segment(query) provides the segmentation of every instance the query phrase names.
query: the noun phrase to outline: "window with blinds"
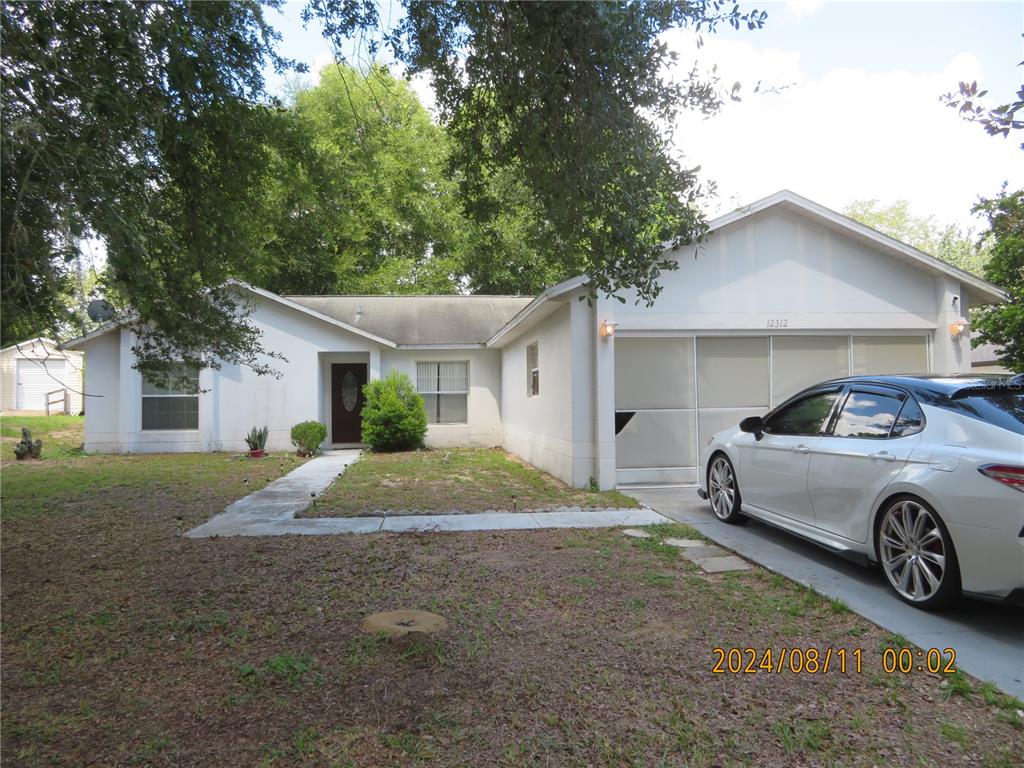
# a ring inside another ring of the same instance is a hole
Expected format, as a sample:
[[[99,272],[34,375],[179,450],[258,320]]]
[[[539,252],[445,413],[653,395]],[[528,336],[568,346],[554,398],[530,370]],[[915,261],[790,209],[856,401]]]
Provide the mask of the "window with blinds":
[[[181,363],[176,363],[163,381],[154,381],[144,378],[142,384],[142,430],[198,430],[199,378],[198,368]]]
[[[445,362],[417,362],[417,391],[423,396],[428,424],[459,424],[468,422],[469,361]]]

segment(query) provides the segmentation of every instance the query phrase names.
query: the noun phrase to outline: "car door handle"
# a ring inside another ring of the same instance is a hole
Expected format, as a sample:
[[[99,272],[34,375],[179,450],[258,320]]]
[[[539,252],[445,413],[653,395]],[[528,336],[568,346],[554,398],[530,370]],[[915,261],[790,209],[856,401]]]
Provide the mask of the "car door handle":
[[[883,452],[878,452],[869,454],[869,458],[877,461],[892,462],[896,460],[895,456],[885,451],[881,451]]]
[[[806,446],[802,444],[792,448],[792,451],[803,454],[809,454],[811,449]]]

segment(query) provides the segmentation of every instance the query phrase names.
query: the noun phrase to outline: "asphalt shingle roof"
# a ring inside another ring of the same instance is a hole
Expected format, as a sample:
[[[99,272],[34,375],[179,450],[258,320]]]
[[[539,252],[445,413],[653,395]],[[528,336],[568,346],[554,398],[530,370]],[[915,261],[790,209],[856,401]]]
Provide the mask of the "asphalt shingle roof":
[[[474,295],[427,296],[285,296],[289,300],[314,311],[400,345],[483,344],[530,302],[534,297]]]

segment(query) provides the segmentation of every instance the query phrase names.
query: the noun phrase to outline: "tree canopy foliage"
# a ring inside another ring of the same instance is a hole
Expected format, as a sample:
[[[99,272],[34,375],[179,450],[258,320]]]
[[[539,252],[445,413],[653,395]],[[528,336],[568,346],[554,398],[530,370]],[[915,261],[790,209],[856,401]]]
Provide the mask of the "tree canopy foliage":
[[[262,5],[252,0],[228,3],[154,2],[11,2],[2,5],[2,83],[4,102],[2,145],[2,333],[5,340],[57,326],[66,312],[61,303],[80,238],[91,236],[105,241],[108,263],[105,279],[133,308],[123,319],[139,334],[140,367],[157,373],[168,368],[162,362],[174,358],[201,365],[216,365],[218,360],[269,370],[259,354],[258,333],[246,324],[224,283],[243,264],[260,238],[258,179],[266,165],[268,120],[262,71],[265,60],[286,67],[274,52],[275,32],[264,22]]]
[[[978,332],[974,345],[989,343],[1001,348],[1000,358],[1007,367],[1018,372],[1024,372],[1024,190],[1009,192],[1004,188],[998,197],[982,200],[973,210],[985,216],[989,224],[986,236],[991,243],[991,256],[984,268],[984,278],[1003,288],[1008,295],[1007,303],[982,307],[972,313],[972,326]]]
[[[658,37],[675,26],[712,31],[719,22],[758,28],[765,21],[763,12],[742,13],[735,4],[709,0],[641,3],[541,2],[508,3],[404,0],[405,16],[393,28],[384,29],[376,0],[311,0],[306,18],[319,18],[340,51],[352,36],[368,35],[370,56],[385,48],[413,74],[429,73],[442,121],[448,126],[455,145],[452,165],[458,170],[465,206],[480,222],[496,216],[491,179],[511,168],[531,191],[559,242],[550,256],[567,273],[588,273],[594,290],[610,294],[634,286],[642,300],[652,300],[658,294],[657,273],[674,265],[661,258],[662,244],[697,241],[706,231],[697,204],[701,190],[693,170],[680,167],[663,134],[679,109],[694,109],[710,115],[722,104],[716,86],[694,73],[675,81],[665,74],[675,57]]]
[[[635,287],[644,301],[657,296],[662,244],[694,241],[704,234],[696,172],[675,161],[666,131],[679,108],[711,114],[721,105],[716,81],[693,72],[675,81],[667,73],[675,61],[659,35],[676,26],[710,32],[720,23],[761,27],[766,15],[719,1],[510,3],[403,0],[405,15],[395,28],[384,27],[375,0],[311,0],[305,13],[320,20],[341,51],[354,36],[369,36],[373,55],[382,45],[410,75],[429,73],[446,136],[428,126],[397,80],[376,121],[364,117],[372,92],[338,72],[287,112],[268,96],[261,72],[269,61],[280,71],[295,67],[275,54],[277,35],[263,16],[281,0],[239,0],[235,2],[7,0],[2,7],[3,154],[1,335],[5,341],[59,326],[80,241],[96,238],[106,246],[105,290],[123,301],[121,319],[138,334],[139,369],[160,374],[172,358],[205,367],[234,362],[267,373],[273,368],[227,279],[254,274],[283,290],[374,290],[383,285],[494,291],[533,290],[553,278],[586,272],[596,293]],[[353,147],[339,140],[349,130],[360,137]],[[411,122],[407,132],[391,123],[398,117]],[[372,162],[388,172],[367,173]],[[459,225],[460,210],[473,225]]]
[[[436,123],[405,80],[376,65],[364,74],[342,63],[325,66],[318,86],[297,90],[292,108],[277,113],[278,135],[263,183],[267,240],[243,276],[261,286],[281,293],[452,293],[462,289],[487,293],[534,293],[567,276],[547,256],[555,239],[532,195],[511,168],[491,177],[484,193],[493,198],[493,215],[482,221],[466,216],[459,192],[458,177],[450,168],[453,144],[445,128]]]
[[[900,200],[888,205],[882,204],[876,199],[851,202],[843,211],[845,215],[955,266],[978,276],[982,276],[984,267],[990,256],[988,246],[983,242],[979,242],[971,230],[963,230],[955,224],[940,225],[931,217],[919,217],[911,213],[908,201]]]

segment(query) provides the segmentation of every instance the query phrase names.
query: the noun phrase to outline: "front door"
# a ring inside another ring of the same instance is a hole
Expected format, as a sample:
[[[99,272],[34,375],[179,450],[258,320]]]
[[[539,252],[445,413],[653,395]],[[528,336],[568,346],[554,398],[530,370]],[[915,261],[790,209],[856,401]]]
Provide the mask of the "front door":
[[[333,363],[331,367],[331,443],[361,443],[361,412],[364,401],[363,388],[367,381],[367,365],[354,363]]]

